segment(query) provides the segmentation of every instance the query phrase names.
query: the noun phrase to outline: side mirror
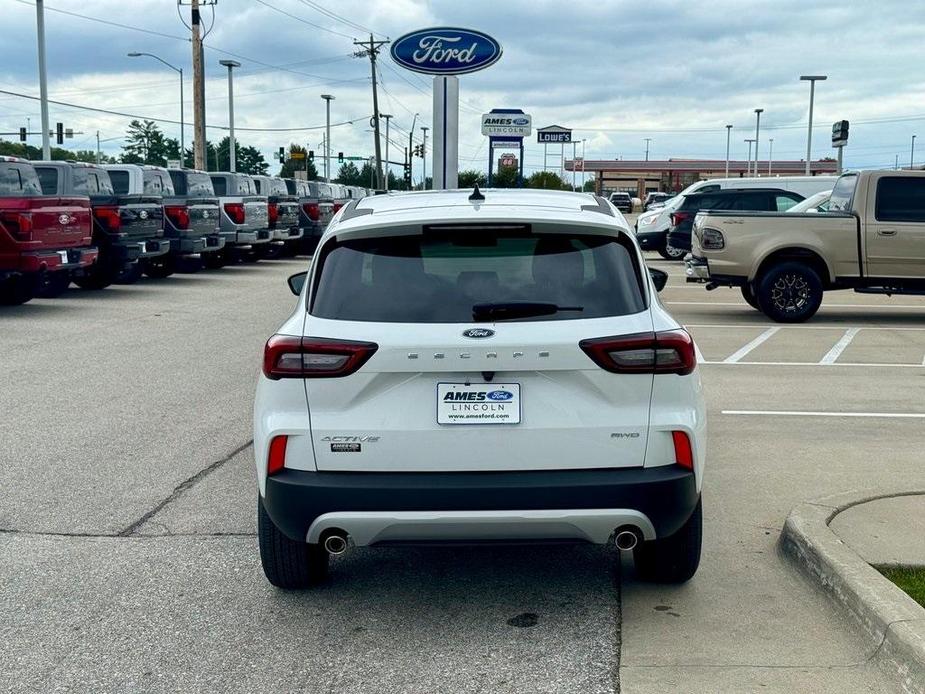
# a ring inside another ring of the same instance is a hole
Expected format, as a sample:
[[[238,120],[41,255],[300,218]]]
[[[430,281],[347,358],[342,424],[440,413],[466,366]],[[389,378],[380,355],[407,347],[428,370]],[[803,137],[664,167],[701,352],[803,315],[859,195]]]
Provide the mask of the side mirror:
[[[295,296],[300,296],[307,278],[307,271],[303,271],[290,276],[287,281],[290,289]]]
[[[667,283],[669,276],[666,272],[657,269],[649,268],[648,271],[657,291],[660,292],[663,290]]]

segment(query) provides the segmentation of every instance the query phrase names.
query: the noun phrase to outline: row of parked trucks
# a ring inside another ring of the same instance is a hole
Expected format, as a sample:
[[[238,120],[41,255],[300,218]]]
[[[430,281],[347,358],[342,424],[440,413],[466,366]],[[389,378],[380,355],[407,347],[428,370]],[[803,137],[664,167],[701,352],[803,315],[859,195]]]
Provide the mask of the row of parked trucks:
[[[102,289],[115,282],[135,282],[142,274],[163,279],[181,267],[192,271],[201,266],[217,268],[234,261],[252,262],[261,258],[312,252],[326,225],[341,206],[370,192],[361,188],[294,179],[123,164],[102,166],[66,161],[31,161],[0,155],[0,305],[21,304],[37,296],[56,297],[73,282],[85,289]]]

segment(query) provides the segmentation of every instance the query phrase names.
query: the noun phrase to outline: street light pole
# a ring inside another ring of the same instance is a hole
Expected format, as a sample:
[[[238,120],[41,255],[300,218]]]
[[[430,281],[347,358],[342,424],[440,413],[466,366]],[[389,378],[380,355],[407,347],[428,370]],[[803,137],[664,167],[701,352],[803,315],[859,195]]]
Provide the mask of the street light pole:
[[[748,174],[751,175],[751,167],[752,147],[753,139],[748,139],[748,138],[743,141],[747,143],[749,147],[748,154]]]
[[[577,142],[573,140],[573,160],[572,183],[572,191],[575,192],[576,182],[576,161],[575,163],[576,156],[576,152]]]
[[[755,149],[755,169],[754,167],[755,177],[759,176],[759,138],[760,116],[764,109],[759,108],[755,109],[756,119]]]
[[[185,160],[185,134],[184,111],[184,85],[183,70],[173,65],[154,54],[141,52],[131,52],[126,55],[129,57],[140,57],[144,56],[153,58],[179,74],[180,82],[180,152],[181,168]]]
[[[649,158],[649,146],[651,139],[652,138],[645,138],[646,145],[645,156],[645,161],[648,162]]]
[[[422,191],[427,189],[426,163],[427,145],[427,132],[429,127],[423,125],[421,129],[423,134],[422,155],[423,178],[422,183]]]
[[[773,145],[774,139],[770,137],[769,142],[769,151],[768,172],[769,177],[772,172],[773,150]]]
[[[912,170],[914,166],[914,152],[916,136],[914,133],[912,136],[911,144],[910,163],[910,170]]]
[[[810,81],[809,117],[807,141],[807,152],[805,164],[805,175],[810,175],[811,150],[813,119],[814,97],[814,87],[816,81],[826,81],[827,75],[804,75],[800,77],[800,81]]]
[[[581,138],[582,148],[582,190],[584,190],[586,179],[585,153],[585,144],[586,140]]]
[[[334,95],[324,94],[320,97],[326,101],[326,129],[325,152],[325,179],[326,183],[330,183],[330,153],[331,149],[330,144],[330,107],[331,101],[335,99]]]
[[[390,114],[380,114],[381,118],[385,119],[386,123],[385,161],[385,171],[384,169],[385,184],[384,188],[387,192],[389,189],[390,160],[389,156],[390,136],[390,120],[393,116]]]
[[[38,61],[41,111],[42,151],[43,160],[51,160],[50,145],[49,120],[45,47],[44,14],[44,0],[36,0]]]
[[[236,170],[236,145],[234,129],[234,114],[233,91],[233,68],[242,66],[239,62],[231,60],[220,60],[219,63],[227,68],[228,72],[229,123],[229,169],[233,174]],[[218,154],[216,149],[216,156]]]
[[[727,136],[726,158],[725,165],[725,177],[728,178],[729,174],[730,144],[731,132],[733,125],[726,124]]]

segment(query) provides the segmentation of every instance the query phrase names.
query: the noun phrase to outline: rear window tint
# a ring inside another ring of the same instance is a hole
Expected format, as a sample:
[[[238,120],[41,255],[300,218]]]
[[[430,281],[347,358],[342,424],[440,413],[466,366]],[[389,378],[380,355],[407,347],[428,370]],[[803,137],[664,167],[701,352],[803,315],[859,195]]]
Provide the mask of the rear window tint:
[[[116,170],[109,170],[109,174],[113,187],[115,193],[121,195],[125,195],[129,194],[130,180],[129,172]]]
[[[53,195],[57,194],[58,188],[58,169],[53,167],[37,167],[36,172],[40,182],[42,192],[47,195]]]
[[[144,193],[150,195],[168,196],[175,194],[171,180],[167,175],[160,171],[146,171],[143,173]]]
[[[550,315],[520,319],[532,321],[582,319],[632,314],[644,310],[645,303],[634,255],[623,241],[606,236],[559,234],[526,234],[521,233],[474,231],[449,235],[420,235],[339,242],[324,255],[310,313],[321,318],[360,321],[424,323],[472,323],[474,304],[496,302],[542,302],[571,307],[580,306],[582,311],[564,311]]]
[[[220,176],[216,176],[211,178],[212,183],[215,194],[219,196],[226,196],[227,187],[225,178]]]
[[[925,179],[921,178],[901,177],[886,177],[880,179],[877,184],[875,217],[879,221],[918,222],[925,222]]]
[[[7,197],[33,196],[42,194],[42,189],[39,180],[33,167],[27,164],[13,163],[0,163],[0,196]]]
[[[108,174],[105,170],[79,166],[75,166],[72,170],[72,177],[74,192],[79,194],[88,195],[112,195],[114,192],[112,184]]]

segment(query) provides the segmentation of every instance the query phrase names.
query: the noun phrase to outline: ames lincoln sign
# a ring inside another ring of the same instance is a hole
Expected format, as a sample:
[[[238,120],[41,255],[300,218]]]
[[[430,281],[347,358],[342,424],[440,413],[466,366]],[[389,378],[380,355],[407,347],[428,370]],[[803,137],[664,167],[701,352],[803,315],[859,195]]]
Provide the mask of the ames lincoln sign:
[[[481,32],[464,28],[441,27],[420,30],[403,35],[392,43],[390,51],[393,60],[400,65],[413,71],[436,75],[457,75],[477,71],[492,65],[500,59],[502,52],[501,46],[495,39]]]
[[[530,115],[522,113],[494,113],[483,114],[481,122],[481,134],[492,137],[502,137],[506,136],[519,138],[529,136],[531,132],[532,120]]]

